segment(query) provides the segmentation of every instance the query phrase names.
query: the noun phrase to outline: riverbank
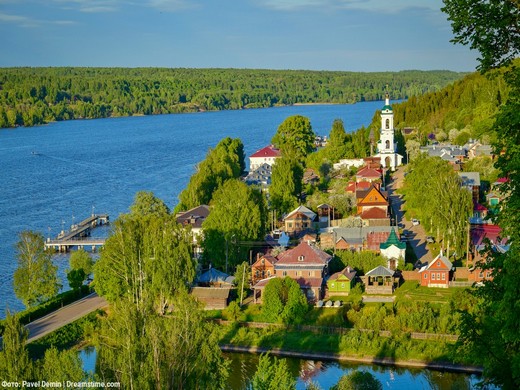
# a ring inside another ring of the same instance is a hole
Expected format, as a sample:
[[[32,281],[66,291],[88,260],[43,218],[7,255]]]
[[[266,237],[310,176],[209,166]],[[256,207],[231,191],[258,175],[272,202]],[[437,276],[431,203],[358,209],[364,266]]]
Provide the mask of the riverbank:
[[[478,366],[471,366],[455,364],[447,362],[431,362],[407,360],[396,360],[391,358],[365,357],[359,357],[333,353],[319,353],[295,351],[284,350],[277,348],[255,347],[248,347],[225,344],[220,345],[222,352],[245,353],[258,354],[265,353],[269,353],[276,356],[306,359],[313,360],[326,360],[342,362],[349,362],[390,366],[425,369],[471,374],[483,374],[483,368]]]

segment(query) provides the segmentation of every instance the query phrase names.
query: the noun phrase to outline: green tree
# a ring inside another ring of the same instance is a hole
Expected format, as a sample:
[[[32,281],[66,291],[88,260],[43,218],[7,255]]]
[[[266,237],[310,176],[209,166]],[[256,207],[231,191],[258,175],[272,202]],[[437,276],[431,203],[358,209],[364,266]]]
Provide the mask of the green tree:
[[[82,363],[77,351],[73,350],[58,351],[56,347],[53,346],[46,350],[41,366],[39,377],[45,381],[58,382],[63,382],[68,381],[79,382],[84,379],[85,373],[82,368]]]
[[[381,382],[377,379],[370,373],[365,371],[360,371],[356,370],[351,372],[347,375],[342,376],[337,384],[330,389],[333,390],[382,390],[383,388]]]
[[[175,212],[186,210],[204,204],[209,204],[215,191],[226,181],[233,178],[239,178],[245,169],[245,158],[243,145],[241,139],[232,139],[228,137],[220,141],[215,148],[207,153],[205,160],[198,164],[197,170],[191,177],[187,187],[179,194],[179,203],[176,208]]]
[[[308,304],[305,296],[302,292],[298,283],[290,277],[286,277],[282,279],[278,278],[274,278],[268,282],[264,290],[262,298],[262,313],[266,321],[271,322],[279,321],[287,324],[292,323],[298,323],[302,322],[308,310]]]
[[[504,235],[509,235],[510,249],[505,253],[496,253],[488,250],[488,261],[481,266],[485,269],[492,269],[493,280],[486,282],[482,288],[477,289],[474,293],[479,302],[470,309],[463,310],[458,344],[461,352],[484,364],[484,375],[492,383],[506,389],[515,389],[520,387],[520,326],[518,320],[520,316],[520,307],[512,304],[520,294],[519,230],[520,218],[520,152],[518,148],[520,141],[518,129],[520,125],[520,70],[515,62],[512,67],[506,71],[505,78],[511,90],[506,102],[501,106],[495,122],[496,131],[498,135],[495,147],[499,155],[496,166],[504,173],[508,175],[509,181],[503,188],[507,196],[498,219]],[[463,44],[469,44],[481,53],[480,67],[481,71],[487,71],[494,67],[506,64],[520,52],[519,25],[520,8],[516,1],[502,0],[483,2],[464,0],[444,0],[445,6],[443,10],[452,22],[452,27],[456,35],[454,41]]]
[[[215,266],[221,267],[226,265],[233,267],[247,256],[251,243],[261,240],[266,230],[267,212],[266,202],[262,192],[245,184],[238,180],[234,179],[226,181],[214,194],[213,198],[211,212],[203,223],[204,237],[202,245],[204,249],[204,257]]]
[[[23,379],[30,380],[33,374],[33,366],[26,348],[26,343],[28,335],[27,329],[20,323],[19,316],[13,315],[7,309],[6,314],[5,325],[2,340],[2,348],[0,351],[0,377],[2,380],[19,382]]]
[[[26,307],[32,306],[38,304],[55,296],[59,290],[60,286],[57,275],[57,266],[53,265],[50,252],[45,250],[43,234],[31,231],[24,231],[19,234],[19,240],[16,245],[18,266],[14,274],[14,278],[13,282],[15,295],[23,302]]]
[[[251,269],[247,262],[243,262],[237,266],[234,276],[235,276],[235,282],[237,290],[238,300],[241,304],[243,302],[243,298],[247,296],[249,288],[249,284],[251,279]]]
[[[138,191],[135,196],[133,204],[130,206],[130,210],[131,214],[143,216],[149,215],[153,215],[157,216],[162,217],[170,213],[169,209],[163,201],[158,198],[150,191]]]
[[[272,143],[281,151],[283,156],[291,157],[301,162],[303,162],[308,154],[314,150],[314,145],[315,135],[310,122],[309,119],[300,115],[296,115],[287,118],[279,126],[275,135],[272,139]]]
[[[158,313],[164,313],[174,295],[178,291],[185,288],[192,282],[195,275],[195,262],[192,256],[192,243],[190,234],[176,223],[175,219],[171,214],[162,218],[150,216],[140,217],[129,214],[120,216],[115,222],[112,233],[106,241],[104,249],[94,267],[94,281],[97,292],[112,303],[123,298],[135,303],[141,312],[149,305],[153,305]]]
[[[298,205],[298,200],[301,194],[302,189],[303,169],[300,163],[294,159],[284,156],[278,158],[272,169],[271,184],[269,190],[271,209],[277,210],[281,215],[290,211]]]
[[[83,249],[79,249],[71,253],[69,261],[69,265],[70,269],[78,270],[82,269],[87,277],[92,271],[94,263],[92,258],[88,252]]]
[[[74,290],[79,290],[83,284],[86,278],[86,275],[83,269],[72,269],[67,271],[67,279],[69,283],[69,286]]]
[[[441,10],[448,15],[455,37],[450,41],[465,45],[469,44],[471,48],[479,51],[482,57],[479,58],[481,71],[485,71],[493,67],[497,67],[517,57],[520,52],[520,31],[519,27],[520,17],[520,8],[515,0],[493,0],[484,2],[477,0],[443,0],[445,5]]]
[[[252,390],[261,390],[296,389],[296,380],[291,374],[285,359],[277,359],[275,356],[272,360],[268,354],[261,354],[259,360],[257,369],[250,382],[248,388]]]

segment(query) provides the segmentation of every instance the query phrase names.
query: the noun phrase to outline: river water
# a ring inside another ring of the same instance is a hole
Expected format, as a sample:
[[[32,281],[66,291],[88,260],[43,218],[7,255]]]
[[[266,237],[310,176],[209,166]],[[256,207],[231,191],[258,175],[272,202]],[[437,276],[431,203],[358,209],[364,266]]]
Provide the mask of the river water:
[[[136,192],[142,190],[152,191],[172,208],[176,205],[178,195],[188,182],[195,169],[195,165],[203,159],[209,148],[213,147],[224,137],[240,138],[244,142],[246,157],[269,143],[279,125],[289,116],[299,114],[309,117],[316,134],[328,135],[334,118],[342,119],[348,132],[369,124],[376,110],[382,107],[382,102],[365,102],[352,105],[312,105],[169,115],[66,121],[37,127],[0,130],[0,318],[3,318],[6,305],[13,311],[22,310],[24,305],[13,294],[12,281],[17,264],[14,246],[19,232],[30,229],[41,232],[45,237],[55,237],[64,227],[67,231],[72,223],[77,223],[92,213],[108,213],[113,221],[120,213],[127,212]],[[58,267],[64,286],[68,289],[64,271],[68,266],[68,255],[57,255],[53,258]],[[92,232],[93,236],[107,235],[105,231],[97,229]]]
[[[347,363],[341,363],[330,361],[317,361],[293,358],[286,358],[290,372],[297,381],[297,389],[304,390],[309,381],[316,383],[324,390],[328,389],[337,383],[342,376],[347,374],[353,370],[367,371],[374,375],[383,385],[383,389],[408,390],[420,389],[451,390],[455,389],[460,390],[475,388],[480,379],[478,376],[458,373],[443,372],[426,369],[396,368],[397,367]],[[225,357],[231,360],[228,382],[229,388],[235,390],[244,390],[248,382],[254,374],[257,368],[259,356],[254,354],[232,353],[224,353]],[[80,352],[84,370],[91,373],[95,373],[96,353],[94,347],[90,347]]]

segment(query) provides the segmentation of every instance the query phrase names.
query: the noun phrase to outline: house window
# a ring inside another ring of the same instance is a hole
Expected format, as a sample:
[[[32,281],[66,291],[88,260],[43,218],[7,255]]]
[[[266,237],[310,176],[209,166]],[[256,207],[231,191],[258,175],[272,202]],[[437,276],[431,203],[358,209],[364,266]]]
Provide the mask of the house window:
[[[478,278],[483,278],[483,276],[484,276],[482,271],[480,271],[478,276],[480,277]]]
[[[488,279],[491,275],[491,273],[489,270],[486,274],[486,276]]]
[[[261,262],[261,264],[265,264],[265,259],[262,259]]]
[[[301,254],[298,258],[298,261],[304,261],[305,257],[302,255]]]
[[[441,280],[440,275],[440,273],[437,273],[437,280]]]
[[[344,289],[345,287],[345,283],[341,283],[341,288]]]
[[[283,271],[283,276],[287,276],[287,271]]]
[[[288,224],[289,229],[290,228],[292,228],[292,224],[290,221]]]
[[[390,128],[390,123],[389,119],[386,119],[385,124],[385,128],[388,129]]]
[[[440,265],[440,261],[437,262],[437,267],[441,266]]]
[[[331,283],[331,288],[334,289],[335,288],[335,284],[333,283]]]
[[[308,274],[309,277],[313,276],[313,272],[311,271],[309,271]]]
[[[271,273],[269,269],[267,272],[268,277],[271,276]]]
[[[424,279],[427,279],[427,274],[425,272],[424,277]]]
[[[446,274],[444,273],[442,273],[442,280],[445,281],[446,279]]]
[[[431,273],[431,280],[435,280],[435,273]]]

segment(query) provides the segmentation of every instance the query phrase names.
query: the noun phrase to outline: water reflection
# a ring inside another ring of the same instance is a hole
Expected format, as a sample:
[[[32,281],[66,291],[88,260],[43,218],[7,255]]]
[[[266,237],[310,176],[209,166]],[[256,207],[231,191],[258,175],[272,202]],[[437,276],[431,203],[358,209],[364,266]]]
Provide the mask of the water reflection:
[[[323,390],[327,390],[338,382],[341,377],[353,370],[367,371],[374,375],[382,384],[384,389],[412,389],[461,390],[474,389],[480,379],[478,376],[459,373],[443,372],[424,369],[345,363],[341,363],[330,361],[316,361],[291,358],[287,358],[288,367],[293,375],[297,380],[297,389],[303,390],[310,381],[318,384]],[[260,357],[254,354],[224,353],[225,357],[231,361],[228,384],[230,389],[237,390],[245,389],[249,379],[254,375]],[[94,347],[89,347],[78,352],[83,362],[83,369],[91,374],[95,372],[96,358],[96,351]]]

